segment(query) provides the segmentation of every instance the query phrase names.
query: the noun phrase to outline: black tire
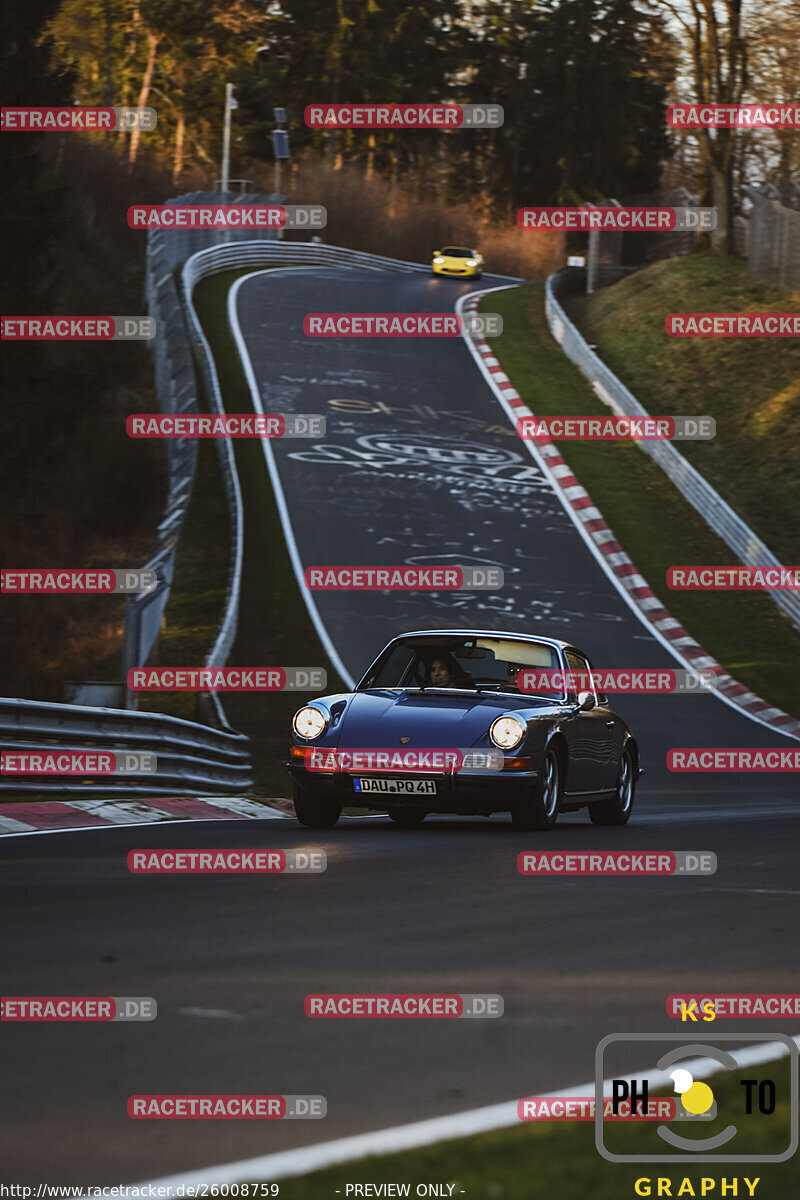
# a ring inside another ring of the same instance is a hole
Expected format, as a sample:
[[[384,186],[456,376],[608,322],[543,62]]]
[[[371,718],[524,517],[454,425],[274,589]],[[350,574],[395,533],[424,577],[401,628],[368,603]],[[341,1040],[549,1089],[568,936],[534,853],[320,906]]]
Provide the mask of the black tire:
[[[561,762],[557,751],[551,747],[546,751],[541,776],[534,798],[527,804],[511,810],[512,827],[522,831],[543,831],[551,829],[555,826],[558,817],[562,788]]]
[[[604,826],[620,826],[627,823],[631,814],[635,797],[636,773],[633,757],[630,750],[626,747],[623,752],[620,762],[620,770],[615,795],[609,799],[593,803],[588,806],[590,818],[594,824]]]
[[[403,808],[399,809],[388,810],[388,814],[391,820],[395,822],[399,825],[406,828],[411,828],[420,826],[426,818],[427,814],[424,810]]]
[[[330,829],[337,823],[342,810],[342,805],[338,805],[324,797],[312,796],[296,782],[293,785],[293,796],[295,815],[300,824],[307,827],[319,829]]]

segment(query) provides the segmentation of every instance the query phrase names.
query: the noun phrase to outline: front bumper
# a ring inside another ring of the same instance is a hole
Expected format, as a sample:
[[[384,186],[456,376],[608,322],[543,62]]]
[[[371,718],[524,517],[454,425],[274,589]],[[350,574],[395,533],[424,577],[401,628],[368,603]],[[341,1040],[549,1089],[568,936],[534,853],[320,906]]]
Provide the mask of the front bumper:
[[[432,270],[434,274],[464,277],[471,277],[476,275],[480,272],[480,267],[467,267],[449,266],[445,264],[440,265],[432,264]]]
[[[540,772],[534,770],[475,772],[392,774],[391,779],[408,780],[434,780],[437,786],[436,794],[412,793],[364,793],[355,791],[353,778],[385,778],[374,772],[310,772],[297,763],[285,763],[292,779],[310,794],[344,806],[373,808],[380,811],[390,808],[413,808],[435,813],[472,813],[505,812],[529,799]]]

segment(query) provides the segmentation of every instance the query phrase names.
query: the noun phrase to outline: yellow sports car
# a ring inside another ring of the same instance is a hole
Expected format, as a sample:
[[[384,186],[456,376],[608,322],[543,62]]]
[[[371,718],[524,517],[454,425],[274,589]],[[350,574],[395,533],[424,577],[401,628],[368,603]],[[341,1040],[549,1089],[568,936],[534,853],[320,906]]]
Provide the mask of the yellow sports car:
[[[447,247],[433,252],[432,267],[433,274],[453,276],[467,276],[476,277],[481,275],[484,259],[476,250],[462,247]]]

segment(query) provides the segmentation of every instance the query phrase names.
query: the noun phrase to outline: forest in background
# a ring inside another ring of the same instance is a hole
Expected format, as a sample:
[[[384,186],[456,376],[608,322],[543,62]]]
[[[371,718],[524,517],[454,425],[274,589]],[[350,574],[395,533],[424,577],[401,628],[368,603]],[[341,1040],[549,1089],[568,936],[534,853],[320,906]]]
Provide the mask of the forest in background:
[[[2,311],[8,314],[141,312],[145,240],[124,223],[126,206],[211,187],[219,175],[225,83],[236,85],[231,174],[252,179],[259,191],[271,190],[273,107],[285,106],[293,160],[282,180],[294,203],[324,203],[330,216],[325,241],[423,261],[437,242],[454,239],[479,243],[492,269],[539,279],[564,259],[562,244],[515,229],[514,210],[520,204],[577,203],[683,184],[724,213],[715,249],[729,251],[726,233],[742,181],[778,183],[800,179],[799,131],[677,135],[666,130],[665,106],[674,100],[788,101],[800,91],[800,0],[424,0],[40,0],[0,7],[0,96],[4,105],[150,105],[158,110],[158,129],[149,135],[8,133],[2,137],[3,240]],[[0,558],[16,565],[142,565],[163,505],[163,459],[157,445],[133,445],[115,435],[126,412],[155,408],[150,357],[142,344],[20,344],[4,348],[6,386],[0,421],[5,466],[0,476]],[[90,621],[91,645],[83,640],[80,659],[89,675],[121,633],[122,610],[81,600],[81,611],[43,599],[38,607],[9,600],[0,613],[0,653],[10,680],[45,677],[59,645],[85,636],[74,622]],[[317,132],[304,127],[306,104],[347,100],[496,102],[504,106],[506,123],[495,132]]]

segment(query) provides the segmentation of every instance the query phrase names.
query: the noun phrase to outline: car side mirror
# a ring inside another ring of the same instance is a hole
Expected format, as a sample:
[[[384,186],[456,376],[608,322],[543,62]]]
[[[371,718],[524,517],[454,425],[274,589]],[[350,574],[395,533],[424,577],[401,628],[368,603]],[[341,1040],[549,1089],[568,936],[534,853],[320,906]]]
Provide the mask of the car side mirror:
[[[434,257],[435,256],[440,256],[442,251],[437,249],[432,252]]]
[[[594,709],[596,705],[595,696],[590,692],[582,692],[578,694],[577,700],[580,711],[590,711]]]

